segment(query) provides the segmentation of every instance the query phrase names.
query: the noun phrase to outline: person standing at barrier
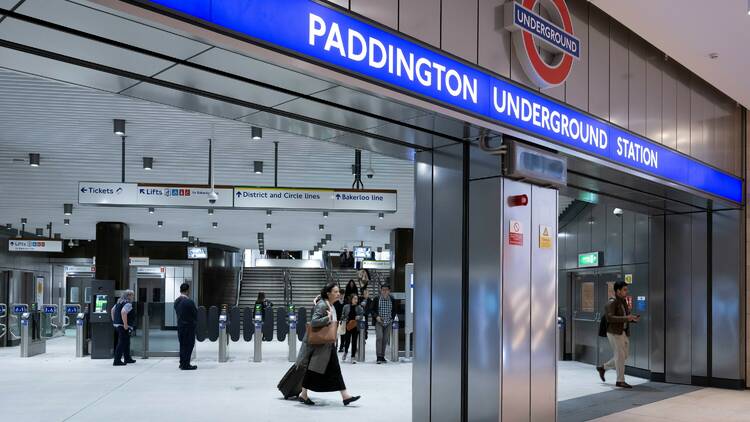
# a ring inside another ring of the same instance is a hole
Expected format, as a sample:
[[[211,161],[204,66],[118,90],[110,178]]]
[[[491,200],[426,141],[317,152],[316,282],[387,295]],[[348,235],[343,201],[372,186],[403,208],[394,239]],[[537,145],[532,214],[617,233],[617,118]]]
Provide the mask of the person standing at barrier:
[[[134,299],[134,294],[133,290],[125,290],[115,306],[112,308],[111,315],[114,326],[117,334],[117,343],[115,349],[113,366],[124,366],[127,364],[132,364],[136,362],[131,356],[130,349],[130,336],[132,332],[132,328],[131,324],[134,320],[134,315],[132,303]]]
[[[365,328],[364,334],[366,340],[368,337],[369,321],[369,317],[371,313],[372,301],[369,297],[369,288],[361,289],[361,293],[359,299],[359,305],[363,308],[364,312]]]
[[[602,381],[605,382],[605,373],[607,369],[616,369],[617,375],[617,379],[616,386],[623,388],[632,388],[632,386],[625,382],[625,362],[628,358],[629,350],[630,323],[638,322],[640,317],[631,313],[626,299],[628,295],[628,285],[623,281],[617,281],[614,285],[615,298],[606,307],[607,337],[613,351],[613,357],[605,364],[596,368]]]
[[[352,396],[347,390],[344,382],[334,343],[309,345],[307,333],[302,341],[302,345],[297,358],[297,366],[305,368],[300,401],[307,405],[315,405],[308,395],[308,390],[319,392],[328,392],[339,391],[345,406],[358,400],[361,396]],[[333,282],[329,282],[321,291],[320,299],[315,305],[310,324],[312,328],[320,328],[337,323],[336,313],[333,305],[340,297],[339,287]]]
[[[351,358],[351,363],[356,364],[356,356],[358,344],[359,330],[357,323],[359,317],[365,314],[363,307],[359,305],[359,296],[355,294],[350,297],[349,302],[344,307],[342,313],[346,329],[346,333],[343,340],[344,350],[342,359],[345,363],[350,344],[352,349]]]
[[[197,322],[197,308],[195,303],[189,296],[189,291],[190,287],[188,283],[182,283],[180,287],[180,296],[174,301],[174,309],[178,318],[178,326],[179,358],[180,356],[179,367],[182,370],[196,370],[197,366],[189,364],[195,344],[195,334]]]
[[[258,294],[255,305],[261,305],[262,316],[262,320],[265,321],[267,311],[273,309],[273,303],[267,299],[264,292],[261,290]]]
[[[372,313],[376,321],[376,344],[377,364],[386,363],[385,352],[387,347],[390,342],[391,328],[391,324],[396,315],[396,304],[395,300],[390,293],[390,285],[386,284],[381,286],[381,292],[379,296],[374,299],[372,306]]]

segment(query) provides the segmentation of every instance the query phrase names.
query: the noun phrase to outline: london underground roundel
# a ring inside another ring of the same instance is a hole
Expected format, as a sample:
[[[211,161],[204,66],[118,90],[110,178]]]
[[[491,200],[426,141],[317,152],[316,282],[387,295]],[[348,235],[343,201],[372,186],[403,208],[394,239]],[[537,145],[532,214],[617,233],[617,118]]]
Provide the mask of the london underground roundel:
[[[512,36],[517,55],[527,76],[541,88],[547,88],[563,84],[570,73],[574,61],[580,58],[581,44],[574,34],[571,16],[565,0],[523,0],[519,3],[514,1],[505,4],[505,25],[507,29],[513,32]],[[538,14],[535,10],[542,12]]]

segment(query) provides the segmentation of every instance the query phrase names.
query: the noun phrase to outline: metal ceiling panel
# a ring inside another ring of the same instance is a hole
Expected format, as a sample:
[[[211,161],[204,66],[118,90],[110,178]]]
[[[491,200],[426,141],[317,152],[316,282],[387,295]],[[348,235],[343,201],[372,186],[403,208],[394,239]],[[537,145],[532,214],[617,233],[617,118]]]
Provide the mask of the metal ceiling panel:
[[[344,133],[325,127],[311,124],[279,115],[266,112],[258,112],[243,117],[238,120],[254,125],[273,128],[282,131],[311,138],[323,140],[339,136]]]
[[[2,8],[8,10],[12,9],[20,0],[0,0],[0,8]]]
[[[236,119],[254,112],[258,110],[252,109],[176,90],[147,83],[140,83],[123,91],[121,94],[172,106],[184,109],[230,119]]]
[[[210,48],[210,46],[157,28],[117,16],[88,6],[60,0],[51,1],[47,0],[26,0],[17,10],[17,12],[117,41],[154,51],[179,59],[186,59]]]
[[[281,110],[348,127],[363,130],[385,124],[385,122],[371,117],[356,113],[333,108],[307,99],[300,98],[280,105],[274,108]]]
[[[189,60],[192,62],[238,75],[242,77],[277,86],[304,94],[312,94],[335,86],[328,82],[261,61],[236,53],[218,48],[214,48]]]
[[[157,78],[168,81],[237,99],[247,101],[269,107],[286,102],[294,99],[294,97],[272,90],[263,88],[207,72],[190,68],[183,65],[177,65],[158,75]]]
[[[147,75],[151,75],[171,65],[172,63],[86,39],[7,17],[0,27],[0,38],[14,42],[104,65]]]
[[[117,92],[136,83],[138,81],[61,62],[5,48],[0,48],[0,68],[14,70],[75,84],[111,92]],[[0,28],[6,24],[2,23]]]
[[[313,95],[314,97],[359,110],[363,110],[372,113],[388,118],[403,121],[425,114],[426,112],[413,107],[406,106],[395,102],[360,92],[341,86],[337,86],[317,93]]]

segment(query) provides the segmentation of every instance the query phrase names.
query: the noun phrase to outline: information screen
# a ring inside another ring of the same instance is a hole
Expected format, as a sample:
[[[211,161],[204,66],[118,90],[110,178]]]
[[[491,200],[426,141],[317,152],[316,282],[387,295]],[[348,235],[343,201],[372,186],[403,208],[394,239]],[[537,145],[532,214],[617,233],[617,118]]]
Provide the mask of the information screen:
[[[205,247],[188,247],[187,250],[187,255],[188,259],[207,259],[207,248]]]
[[[94,313],[106,313],[107,311],[108,296],[106,295],[96,295]]]
[[[370,258],[370,254],[371,248],[367,247],[355,247],[354,250],[354,254],[355,258]]]

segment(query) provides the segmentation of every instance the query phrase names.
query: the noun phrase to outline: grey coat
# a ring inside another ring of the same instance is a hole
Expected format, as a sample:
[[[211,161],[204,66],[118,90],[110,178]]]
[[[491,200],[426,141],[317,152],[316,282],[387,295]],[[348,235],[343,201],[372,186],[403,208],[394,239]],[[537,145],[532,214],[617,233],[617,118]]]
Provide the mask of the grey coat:
[[[324,374],[330,359],[331,351],[335,344],[311,345],[307,343],[307,332],[302,341],[296,362],[298,366],[306,367],[309,370],[317,373]],[[331,321],[327,315],[329,308],[326,300],[320,300],[315,305],[310,323],[312,327],[317,328],[325,326]]]
[[[351,304],[346,304],[348,305],[344,305],[342,312],[342,320],[346,325],[351,308]],[[357,304],[355,309],[356,317],[360,317],[364,315],[364,309],[361,305]]]

